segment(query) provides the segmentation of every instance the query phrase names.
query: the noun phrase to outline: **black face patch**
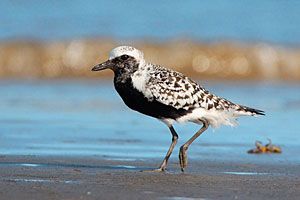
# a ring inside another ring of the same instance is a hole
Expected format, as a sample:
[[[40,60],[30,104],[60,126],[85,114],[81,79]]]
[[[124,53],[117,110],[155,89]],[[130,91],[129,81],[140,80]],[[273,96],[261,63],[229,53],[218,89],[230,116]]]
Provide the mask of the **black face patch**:
[[[113,70],[116,71],[119,69],[128,68],[134,68],[137,63],[137,60],[133,57],[125,54],[123,55],[122,55],[111,60],[111,61],[114,65],[114,66]]]
[[[114,71],[115,75],[115,80],[124,82],[126,79],[130,78],[130,74],[131,75],[138,70],[139,63],[138,62],[134,57],[124,54],[111,60],[114,66],[112,69]]]

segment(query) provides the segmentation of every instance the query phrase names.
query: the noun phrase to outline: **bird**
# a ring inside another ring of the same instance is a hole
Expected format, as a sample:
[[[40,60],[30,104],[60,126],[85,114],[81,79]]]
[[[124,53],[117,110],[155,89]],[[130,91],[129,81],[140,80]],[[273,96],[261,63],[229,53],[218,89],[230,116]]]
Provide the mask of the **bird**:
[[[237,118],[241,116],[250,116],[265,115],[264,111],[237,104],[211,93],[195,81],[179,72],[173,70],[159,65],[145,61],[143,52],[131,46],[119,46],[111,50],[108,61],[96,65],[90,70],[95,71],[109,69],[114,72],[114,77],[113,81],[115,89],[127,106],[133,110],[155,118],[166,124],[170,131],[172,136],[172,141],[168,150],[163,160],[158,168],[152,171],[161,172],[166,171],[169,159],[176,144],[179,137],[173,126],[175,122],[179,123],[190,122],[202,125],[200,129],[186,142],[179,148],[179,162],[182,173],[186,170],[188,163],[187,151],[192,142],[202,134],[210,126],[214,128],[224,125],[233,126],[237,125]]]

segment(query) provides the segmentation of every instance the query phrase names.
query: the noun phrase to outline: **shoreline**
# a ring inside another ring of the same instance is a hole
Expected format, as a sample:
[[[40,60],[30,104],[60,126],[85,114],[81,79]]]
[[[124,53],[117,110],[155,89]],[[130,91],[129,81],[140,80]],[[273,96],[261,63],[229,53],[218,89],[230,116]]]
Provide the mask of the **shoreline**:
[[[216,80],[249,80],[288,81],[300,81],[300,47],[286,47],[264,43],[245,43],[232,41],[203,43],[189,40],[172,40],[165,42],[154,42],[148,40],[144,42],[138,40],[126,43],[138,48],[144,52],[146,60],[150,62],[162,65],[176,70],[194,78],[200,78]],[[115,40],[104,38],[97,39],[82,39],[63,41],[42,42],[29,40],[29,41],[21,40],[0,42],[0,78],[25,78],[34,79],[77,78],[85,77],[89,78],[106,77],[112,75],[108,70],[101,73],[91,73],[90,68],[96,64],[102,62],[108,58],[109,51],[113,48],[121,44]]]

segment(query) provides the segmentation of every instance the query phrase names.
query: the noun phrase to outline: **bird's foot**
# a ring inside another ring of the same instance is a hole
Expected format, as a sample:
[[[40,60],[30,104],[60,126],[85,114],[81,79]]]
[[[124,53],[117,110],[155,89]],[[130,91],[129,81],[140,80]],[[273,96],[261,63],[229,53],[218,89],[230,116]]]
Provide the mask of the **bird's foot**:
[[[182,173],[183,171],[184,173],[184,170],[187,166],[188,161],[187,156],[187,152],[186,152],[188,148],[189,147],[187,147],[183,145],[183,146],[180,147],[179,156],[179,161]]]
[[[143,170],[140,172],[160,172],[158,173],[162,172],[166,172],[166,169],[165,168],[161,168],[160,166],[160,168],[148,170]]]
[[[166,169],[168,161],[168,158],[165,158],[162,162],[160,166],[158,167],[160,168],[149,170],[143,170],[143,172],[166,172],[167,170]]]

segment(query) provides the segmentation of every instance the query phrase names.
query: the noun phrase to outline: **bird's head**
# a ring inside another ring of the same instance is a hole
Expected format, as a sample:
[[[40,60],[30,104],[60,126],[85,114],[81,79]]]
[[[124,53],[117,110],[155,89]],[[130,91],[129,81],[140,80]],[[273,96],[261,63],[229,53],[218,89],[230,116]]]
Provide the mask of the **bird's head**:
[[[110,52],[110,56],[108,60],[102,63],[97,65],[92,68],[92,71],[97,71],[106,69],[110,69],[114,71],[115,72],[122,71],[133,72],[137,70],[139,66],[144,64],[145,62],[142,52],[135,48],[130,46],[120,46],[115,48]]]

